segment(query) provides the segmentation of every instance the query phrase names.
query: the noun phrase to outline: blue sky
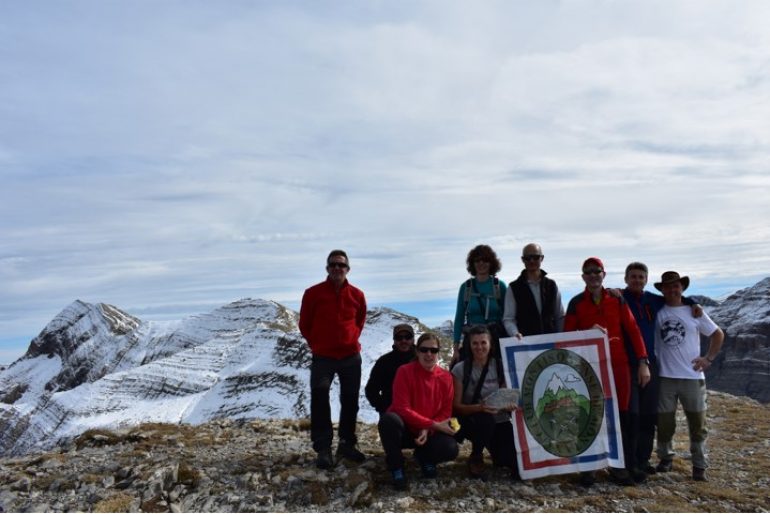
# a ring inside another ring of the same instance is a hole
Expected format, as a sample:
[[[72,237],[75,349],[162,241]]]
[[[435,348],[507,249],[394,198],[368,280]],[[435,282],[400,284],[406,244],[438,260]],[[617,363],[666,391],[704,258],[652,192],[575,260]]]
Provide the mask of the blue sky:
[[[516,278],[522,245],[534,240],[544,245],[545,267],[568,297],[581,289],[580,262],[592,254],[604,258],[610,283],[621,284],[623,267],[633,259],[648,263],[653,279],[669,268],[692,276],[691,291],[719,296],[753,284],[770,271],[770,3],[695,1],[388,2],[10,1],[0,3],[0,352],[0,362],[14,360],[52,317],[73,300],[110,303],[144,319],[173,319],[206,311],[243,297],[269,298],[297,308],[304,288],[324,278],[324,258],[331,248],[344,247],[352,257],[350,280],[364,289],[371,305],[393,305],[434,324],[451,317],[468,249],[481,242],[491,244],[503,259],[502,279]]]

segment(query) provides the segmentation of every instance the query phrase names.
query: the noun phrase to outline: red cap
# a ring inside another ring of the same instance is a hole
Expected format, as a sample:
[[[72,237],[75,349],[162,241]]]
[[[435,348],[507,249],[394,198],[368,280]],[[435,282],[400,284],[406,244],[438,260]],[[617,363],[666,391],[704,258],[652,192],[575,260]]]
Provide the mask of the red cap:
[[[592,263],[598,266],[603,272],[605,268],[602,261],[597,257],[588,257],[584,262],[582,266],[582,269],[586,269],[587,266]]]

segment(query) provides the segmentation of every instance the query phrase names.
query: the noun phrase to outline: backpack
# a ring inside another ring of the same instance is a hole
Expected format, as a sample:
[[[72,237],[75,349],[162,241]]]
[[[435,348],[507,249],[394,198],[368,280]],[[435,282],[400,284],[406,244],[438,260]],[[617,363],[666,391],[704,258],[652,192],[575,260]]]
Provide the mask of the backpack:
[[[472,294],[475,293],[477,301],[479,302],[479,306],[482,312],[484,311],[484,307],[481,303],[480,295],[477,291],[474,283],[474,279],[470,278],[465,282],[464,297],[464,313],[467,315],[468,308]],[[499,311],[503,313],[504,307],[504,300],[501,296],[501,292],[499,283],[499,279],[495,276],[493,279],[493,296],[497,302]],[[466,320],[467,325],[467,319]]]

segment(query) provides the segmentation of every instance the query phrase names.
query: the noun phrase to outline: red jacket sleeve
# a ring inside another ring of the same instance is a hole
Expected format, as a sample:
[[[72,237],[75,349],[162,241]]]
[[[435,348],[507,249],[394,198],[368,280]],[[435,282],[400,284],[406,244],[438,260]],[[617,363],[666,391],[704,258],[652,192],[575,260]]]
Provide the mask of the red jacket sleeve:
[[[359,332],[358,337],[362,333],[366,320],[367,308],[365,296],[361,291],[360,306],[357,313],[356,318],[356,325],[358,326]]]
[[[638,359],[647,358],[648,356],[646,350],[645,344],[638,326],[629,307],[625,302],[621,302],[620,309],[621,323],[626,333],[629,338],[635,354]]]

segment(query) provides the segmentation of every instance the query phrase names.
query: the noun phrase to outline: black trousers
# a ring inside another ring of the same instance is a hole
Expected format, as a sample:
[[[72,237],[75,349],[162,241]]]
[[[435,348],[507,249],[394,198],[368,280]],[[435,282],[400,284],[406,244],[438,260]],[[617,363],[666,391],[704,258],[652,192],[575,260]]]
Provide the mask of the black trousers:
[[[640,388],[639,393],[639,435],[637,444],[636,459],[637,465],[642,468],[648,465],[653,451],[658,417],[658,402],[659,380],[657,363],[653,362],[650,367],[651,375],[651,380],[644,388]]]
[[[343,359],[334,359],[317,356],[312,357],[310,382],[311,392],[311,438],[313,447],[316,452],[331,448],[333,437],[330,400],[330,389],[335,373],[338,377],[340,385],[340,416],[338,428],[339,439],[352,444],[357,443],[356,432],[356,424],[359,407],[359,393],[361,378],[361,358],[360,353]]]
[[[488,413],[477,413],[461,417],[460,421],[464,436],[472,442],[471,455],[481,455],[485,447],[489,450],[494,466],[501,466],[512,467],[516,465],[515,450],[513,432],[513,427],[511,421],[497,423],[493,415]]]
[[[619,410],[619,417],[625,464],[626,469],[631,470],[637,466],[637,456],[639,437],[639,414],[640,388],[636,380],[637,372],[637,368],[633,367],[631,375],[632,379],[631,382],[629,407],[627,411]]]
[[[425,444],[418,447],[414,441],[416,434],[411,433],[404,423],[401,417],[391,411],[381,415],[378,425],[380,437],[385,453],[386,465],[389,470],[404,468],[403,448],[415,448],[415,457],[422,463],[436,464],[453,460],[457,457],[459,450],[458,445],[454,437],[440,432],[435,432],[429,435]]]

